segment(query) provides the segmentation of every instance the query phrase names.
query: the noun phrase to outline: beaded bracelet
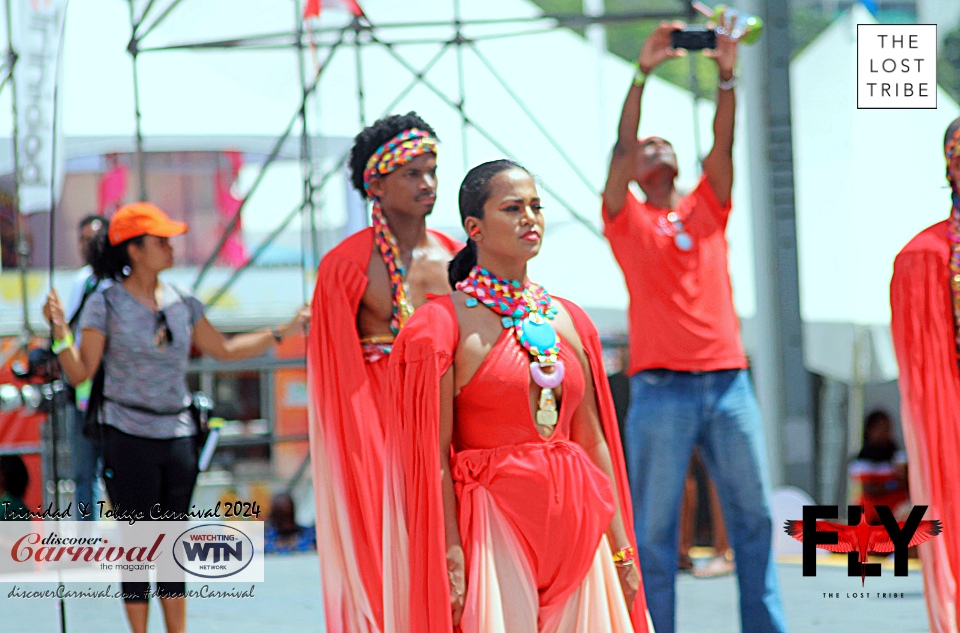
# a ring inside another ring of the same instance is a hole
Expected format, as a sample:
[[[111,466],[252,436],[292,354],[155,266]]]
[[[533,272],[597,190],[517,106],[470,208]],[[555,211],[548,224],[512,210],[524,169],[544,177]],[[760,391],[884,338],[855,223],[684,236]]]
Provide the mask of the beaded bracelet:
[[[613,554],[612,558],[615,565],[622,567],[630,566],[634,563],[635,557],[635,549],[631,546],[627,546]]]

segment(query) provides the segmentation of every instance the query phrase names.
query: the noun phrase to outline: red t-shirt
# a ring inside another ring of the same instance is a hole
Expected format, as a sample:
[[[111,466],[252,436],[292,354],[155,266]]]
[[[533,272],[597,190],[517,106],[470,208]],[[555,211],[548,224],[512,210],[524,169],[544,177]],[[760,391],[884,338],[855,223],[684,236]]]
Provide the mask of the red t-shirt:
[[[631,299],[629,313],[630,353],[629,374],[648,369],[660,368],[681,371],[710,371],[748,367],[740,338],[739,322],[734,309],[728,267],[728,254],[725,230],[731,206],[720,204],[706,177],[702,177],[696,188],[681,199],[674,210],[692,241],[692,249],[683,252],[674,242],[674,226],[665,219],[670,211],[640,201],[630,192],[620,213],[611,219],[608,208],[603,207],[604,233],[623,272]]]

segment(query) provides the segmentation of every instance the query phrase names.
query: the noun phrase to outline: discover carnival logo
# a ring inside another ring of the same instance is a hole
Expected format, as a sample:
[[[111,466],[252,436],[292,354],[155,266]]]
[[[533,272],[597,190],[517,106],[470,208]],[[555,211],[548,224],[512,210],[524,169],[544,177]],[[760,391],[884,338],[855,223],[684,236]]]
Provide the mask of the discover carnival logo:
[[[238,528],[223,524],[205,524],[188,529],[175,539],[173,555],[175,562],[186,572],[194,576],[208,579],[225,578],[237,574],[245,569],[253,560],[256,553],[253,540]]]

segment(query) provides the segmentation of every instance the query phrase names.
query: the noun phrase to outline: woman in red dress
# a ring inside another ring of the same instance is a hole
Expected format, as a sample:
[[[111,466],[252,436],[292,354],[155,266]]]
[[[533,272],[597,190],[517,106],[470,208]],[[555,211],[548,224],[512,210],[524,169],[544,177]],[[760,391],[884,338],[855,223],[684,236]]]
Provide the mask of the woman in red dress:
[[[540,251],[545,221],[535,184],[527,171],[509,160],[481,164],[468,173],[459,192],[461,217],[470,240],[450,264],[451,285],[458,290],[419,309],[398,337],[390,362],[400,415],[387,431],[388,490],[407,526],[396,542],[384,545],[402,558],[410,573],[386,597],[387,620],[399,631],[484,633],[648,631],[646,609],[635,551],[630,500],[613,404],[603,370],[600,341],[592,322],[577,305],[552,297],[526,277],[526,263]]]

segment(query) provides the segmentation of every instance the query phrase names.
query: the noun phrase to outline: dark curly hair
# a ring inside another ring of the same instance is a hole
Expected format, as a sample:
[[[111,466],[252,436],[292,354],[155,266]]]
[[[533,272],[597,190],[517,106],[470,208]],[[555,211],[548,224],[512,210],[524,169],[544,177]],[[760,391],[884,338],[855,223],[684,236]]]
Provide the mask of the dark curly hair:
[[[121,281],[129,275],[131,263],[127,246],[134,245],[142,246],[145,236],[141,235],[125,241],[115,246],[110,243],[107,229],[97,233],[88,244],[88,261],[92,267],[94,276],[102,280],[106,279]]]
[[[434,129],[413,111],[403,115],[390,115],[380,119],[360,132],[354,139],[354,144],[349,157],[349,164],[352,185],[364,198],[368,198],[364,188],[363,176],[366,164],[372,154],[383,144],[405,130],[413,128],[424,130],[437,137]]]
[[[459,191],[459,210],[463,223],[469,217],[483,219],[485,205],[491,195],[490,182],[496,175],[509,170],[519,169],[529,173],[527,169],[518,163],[507,158],[484,163],[471,169],[464,178]],[[467,278],[477,262],[477,250],[476,243],[468,237],[464,247],[455,255],[448,265],[448,284],[455,289],[457,283]]]

